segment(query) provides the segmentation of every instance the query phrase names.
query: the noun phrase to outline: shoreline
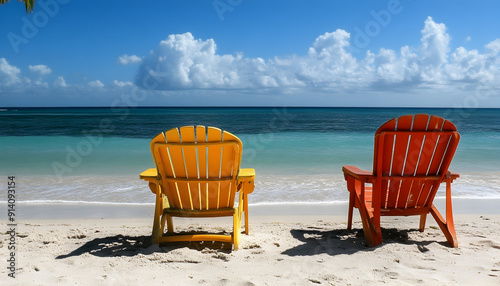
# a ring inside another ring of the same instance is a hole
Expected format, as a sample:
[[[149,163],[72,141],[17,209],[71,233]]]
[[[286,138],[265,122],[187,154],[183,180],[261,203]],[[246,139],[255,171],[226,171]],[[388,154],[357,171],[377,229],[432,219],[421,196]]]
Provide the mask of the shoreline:
[[[124,218],[151,218],[154,210],[154,204],[109,204],[105,203],[79,202],[50,203],[40,202],[16,202],[16,220],[24,220],[41,219],[48,220],[71,219],[101,219]],[[329,216],[333,215],[338,216],[347,216],[348,206],[348,202],[334,202],[332,203],[276,203],[249,205],[249,217],[260,216]],[[490,214],[500,215],[500,199],[489,199],[453,198],[453,215],[464,214]],[[443,215],[445,211],[444,198],[435,198],[434,203]],[[0,213],[7,213],[7,203],[3,202],[0,206]]]

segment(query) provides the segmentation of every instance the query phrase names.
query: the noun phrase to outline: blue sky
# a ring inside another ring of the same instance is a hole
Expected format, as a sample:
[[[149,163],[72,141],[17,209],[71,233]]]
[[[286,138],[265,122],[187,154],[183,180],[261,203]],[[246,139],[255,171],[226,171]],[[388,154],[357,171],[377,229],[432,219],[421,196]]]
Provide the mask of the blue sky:
[[[202,0],[157,1],[38,0],[33,14],[26,14],[22,3],[12,2],[0,7],[0,106],[295,106],[371,106],[500,107],[500,1],[464,1],[386,0],[382,1]]]

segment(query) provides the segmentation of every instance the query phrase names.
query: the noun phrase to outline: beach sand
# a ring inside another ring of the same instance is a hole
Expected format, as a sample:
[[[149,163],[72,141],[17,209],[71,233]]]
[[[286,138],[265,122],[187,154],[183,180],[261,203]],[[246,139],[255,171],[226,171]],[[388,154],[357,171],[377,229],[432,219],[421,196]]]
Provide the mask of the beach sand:
[[[122,213],[104,211],[96,215],[95,210],[106,206],[93,206],[93,211],[76,218],[53,205],[52,211],[53,217],[37,217],[36,211],[24,205],[24,218],[18,220],[15,227],[16,265],[15,278],[8,277],[9,242],[10,234],[2,230],[0,271],[2,285],[368,285],[500,285],[500,214],[489,211],[487,205],[498,205],[498,201],[474,200],[473,211],[459,206],[455,216],[455,224],[460,248],[450,248],[433,218],[429,215],[425,232],[418,232],[418,217],[385,217],[382,221],[384,243],[380,247],[366,247],[359,216],[356,212],[352,232],[346,231],[347,209],[346,204],[309,206],[255,206],[250,208],[250,234],[241,236],[240,250],[235,251],[227,244],[209,242],[199,243],[178,243],[155,246],[150,244],[152,206],[142,206],[129,209],[132,216],[127,216],[127,207],[121,207]],[[231,229],[231,218],[206,218],[202,219],[173,219],[177,231],[205,230],[215,232]],[[3,220],[1,228],[9,231],[7,223]],[[137,215],[141,210],[148,211],[142,217]],[[465,200],[457,205],[469,205]]]

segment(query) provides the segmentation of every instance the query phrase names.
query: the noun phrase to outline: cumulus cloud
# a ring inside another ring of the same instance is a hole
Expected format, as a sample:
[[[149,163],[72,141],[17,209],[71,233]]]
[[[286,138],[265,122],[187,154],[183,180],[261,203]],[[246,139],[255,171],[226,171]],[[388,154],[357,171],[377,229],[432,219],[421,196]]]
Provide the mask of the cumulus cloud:
[[[447,54],[449,52],[449,48],[450,36],[446,32],[446,26],[442,23],[435,23],[430,16],[425,21],[424,29],[421,31],[422,35],[421,41],[422,45],[422,50],[421,55],[424,62],[429,64],[433,66],[438,66],[446,62]]]
[[[189,95],[197,94],[199,99],[213,100],[209,95],[231,96],[236,93],[265,95],[290,94],[289,101],[301,104],[340,104],[338,100],[345,100],[342,104],[362,105],[369,104],[359,98],[369,99],[373,95],[373,102],[387,102],[382,94],[403,93],[409,97],[401,97],[401,102],[390,101],[404,105],[421,104],[419,95],[425,94],[429,96],[448,94],[447,98],[471,95],[471,89],[476,88],[497,94],[500,89],[500,38],[489,42],[481,49],[451,48],[451,38],[445,25],[427,17],[420,32],[414,36],[421,39],[416,46],[403,46],[398,49],[383,48],[360,54],[355,45],[356,34],[352,35],[341,29],[319,35],[302,54],[275,57],[267,59],[246,57],[242,54],[217,54],[217,45],[213,39],[197,39],[190,33],[170,35],[145,57],[125,55],[119,57],[118,63],[123,64],[139,63],[135,82],[115,80],[106,87],[99,79],[88,82],[84,76],[76,83],[67,84],[65,78],[53,76],[50,68],[45,65],[30,65],[24,73],[17,67],[9,64],[5,58],[0,58],[0,95],[8,95],[12,98],[24,92],[25,96],[40,94],[49,95],[74,96],[86,99],[91,94],[114,96],[135,86],[158,91],[155,95],[178,96],[174,100]],[[308,101],[321,93],[333,96]],[[284,97],[270,98],[270,102],[277,102]],[[360,95],[353,98],[344,95]],[[154,97],[159,100],[164,98]]]
[[[500,39],[497,39],[489,43],[485,46],[486,50],[487,51],[489,55],[496,57],[500,51]]]
[[[54,81],[53,86],[56,87],[67,87],[66,81],[65,80],[62,76],[58,76],[56,80]]]
[[[101,81],[97,80],[89,82],[88,81],[88,85],[91,87],[98,88],[103,88],[104,86],[104,85]]]
[[[318,37],[309,50],[307,56],[302,57],[274,58],[267,61],[261,58],[245,58],[242,54],[232,55],[216,55],[216,45],[213,39],[203,40],[194,38],[191,33],[171,35],[165,40],[161,42],[158,48],[145,58],[139,69],[136,81],[136,85],[150,89],[168,90],[191,89],[259,89],[313,86],[335,86],[349,81],[342,77],[347,73],[355,73],[357,69],[356,59],[345,50],[349,45],[349,34],[341,29]]]
[[[421,31],[420,46],[416,47],[403,46],[399,51],[383,48],[376,52],[368,51],[363,59],[357,59],[350,51],[351,34],[341,29],[318,36],[304,56],[276,57],[272,59],[246,58],[241,54],[231,55],[217,55],[217,46],[213,39],[197,39],[190,33],[171,35],[144,59],[138,70],[135,84],[146,89],[167,90],[196,89],[265,89],[274,88],[283,90],[303,87],[328,90],[333,88],[347,90],[367,88],[372,89],[387,89],[392,87],[411,86],[447,85],[457,81],[479,84],[499,78],[498,57],[500,50],[500,38],[486,45],[484,54],[460,47],[451,53],[450,48],[450,37],[444,24],[436,22],[428,16]]]
[[[441,68],[447,61],[447,55],[449,52],[449,47],[450,37],[446,32],[446,28],[444,24],[439,24],[434,22],[431,17],[427,17],[424,28],[421,32],[422,33],[421,44],[421,60],[422,76],[423,80],[437,81],[441,80]]]
[[[479,81],[490,80],[494,78],[492,67],[489,61],[487,55],[482,55],[476,50],[467,51],[464,47],[459,47],[450,57],[450,62],[445,68],[446,74],[450,79],[455,80]]]
[[[221,56],[215,54],[216,48],[214,40],[210,39],[203,41],[199,39],[195,40],[191,33],[184,33],[186,34],[171,35],[165,40],[160,42],[159,47],[143,60],[137,80],[137,83],[142,86],[153,84],[155,89],[174,89],[197,88],[218,88],[243,86],[250,83],[241,80],[241,76],[245,76],[245,72],[241,69],[251,69],[251,60],[244,60],[242,56],[225,55]]]
[[[350,34],[343,30],[339,29],[332,33],[326,33],[318,37],[308,51],[307,56],[297,59],[300,64],[300,68],[296,74],[300,80],[307,84],[318,86],[330,85],[334,83],[338,84],[349,81],[356,77],[355,73],[359,72],[359,67],[355,57],[346,50],[350,45]],[[348,76],[342,79],[343,75]]]
[[[142,62],[142,59],[139,57],[135,55],[128,55],[124,54],[118,58],[118,63],[122,65],[124,65],[138,63]]]
[[[9,64],[5,58],[0,58],[0,86],[5,85],[5,86],[9,86],[20,82],[20,80],[19,76],[21,72],[19,68],[16,67]]]
[[[29,65],[29,71],[34,75],[32,79],[34,80],[32,81],[29,79],[27,79],[28,82],[38,86],[48,86],[48,84],[47,83],[43,81],[43,77],[51,73],[52,72],[50,68],[48,66],[44,65]]]
[[[113,83],[114,86],[122,88],[122,87],[133,86],[133,83],[129,81],[125,82],[120,81],[116,80],[114,80]]]
[[[35,66],[29,65],[29,71],[33,73],[35,73],[41,75],[47,75],[51,73],[52,72],[50,68],[45,65],[33,65]]]

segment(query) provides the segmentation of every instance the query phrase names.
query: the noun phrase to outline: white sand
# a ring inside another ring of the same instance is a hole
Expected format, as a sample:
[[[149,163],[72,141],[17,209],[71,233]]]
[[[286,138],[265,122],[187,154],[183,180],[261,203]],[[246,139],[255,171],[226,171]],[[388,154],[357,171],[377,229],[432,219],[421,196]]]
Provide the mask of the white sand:
[[[419,217],[399,218],[383,218],[384,242],[382,246],[371,248],[365,246],[358,215],[355,214],[354,232],[346,232],[346,215],[326,215],[322,214],[299,216],[283,212],[287,216],[263,215],[256,211],[250,219],[251,235],[242,235],[241,250],[231,251],[230,245],[218,243],[180,243],[158,246],[149,246],[152,218],[124,218],[49,220],[23,220],[17,223],[16,248],[16,278],[7,277],[9,234],[2,230],[0,269],[1,285],[283,285],[366,285],[370,284],[408,285],[500,285],[500,214],[457,214],[454,219],[460,248],[450,248],[432,217],[428,217],[426,230],[422,234],[417,230]],[[221,227],[230,231],[231,219],[208,218],[199,220],[174,219],[176,230],[187,231],[200,229],[219,232]],[[2,229],[9,230],[5,220],[1,225]]]

